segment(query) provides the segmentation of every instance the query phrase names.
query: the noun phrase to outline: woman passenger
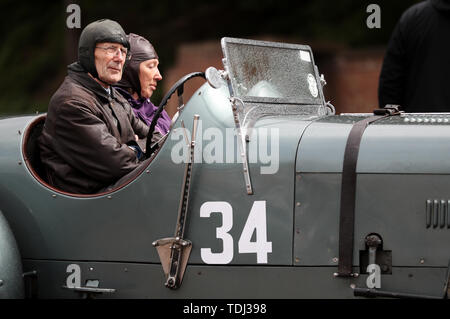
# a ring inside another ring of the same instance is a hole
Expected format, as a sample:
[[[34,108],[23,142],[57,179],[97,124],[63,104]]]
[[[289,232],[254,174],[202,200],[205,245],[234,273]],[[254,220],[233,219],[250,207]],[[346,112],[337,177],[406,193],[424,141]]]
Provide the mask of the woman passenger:
[[[149,100],[156,88],[158,81],[163,80],[158,68],[159,60],[157,53],[151,43],[146,39],[134,33],[130,33],[127,37],[130,44],[131,59],[126,64],[121,81],[117,83],[117,88],[124,98],[128,100],[136,116],[149,126],[158,108]],[[164,135],[168,133],[171,123],[171,118],[164,109],[161,115],[157,122],[151,142],[156,141]],[[142,149],[146,142],[140,140],[139,143]]]

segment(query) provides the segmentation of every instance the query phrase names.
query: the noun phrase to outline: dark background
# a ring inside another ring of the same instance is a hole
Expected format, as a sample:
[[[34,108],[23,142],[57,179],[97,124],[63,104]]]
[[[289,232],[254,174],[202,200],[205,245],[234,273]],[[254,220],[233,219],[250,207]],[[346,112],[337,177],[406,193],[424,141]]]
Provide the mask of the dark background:
[[[60,84],[66,74],[66,66],[76,60],[79,33],[89,23],[101,18],[107,18],[118,21],[127,33],[137,33],[149,39],[155,47],[160,58],[160,69],[163,75],[174,65],[178,48],[183,45],[205,41],[219,41],[223,37],[259,38],[269,36],[282,39],[287,38],[291,42],[311,45],[313,52],[319,47],[315,62],[321,67],[320,47],[337,48],[348,50],[374,49],[384,50],[394,27],[404,10],[419,1],[404,0],[392,1],[383,0],[361,1],[339,0],[335,1],[319,0],[294,1],[282,0],[191,0],[153,1],[145,0],[127,1],[123,0],[99,1],[55,1],[51,3],[21,2],[14,0],[2,0],[0,4],[1,19],[0,46],[0,115],[45,112],[50,97]],[[66,25],[67,14],[66,9],[70,3],[77,3],[81,9],[81,29],[68,29]],[[369,29],[365,23],[369,14],[365,11],[370,2],[381,6],[381,29]],[[158,104],[166,88],[174,83],[162,83],[152,98],[154,103]],[[333,79],[333,74],[325,73],[326,77]],[[372,96],[377,87],[370,88]]]

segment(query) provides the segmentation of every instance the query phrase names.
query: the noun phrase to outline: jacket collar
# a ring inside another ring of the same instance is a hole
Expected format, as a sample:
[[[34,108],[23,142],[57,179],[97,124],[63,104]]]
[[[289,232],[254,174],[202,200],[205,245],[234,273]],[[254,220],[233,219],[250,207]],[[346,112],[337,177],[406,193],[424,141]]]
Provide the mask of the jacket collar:
[[[91,91],[98,96],[104,99],[108,100],[112,99],[116,99],[115,96],[117,94],[114,88],[110,86],[111,95],[109,95],[107,91],[87,73],[82,66],[78,62],[74,62],[68,66],[68,76],[72,79],[78,83]]]

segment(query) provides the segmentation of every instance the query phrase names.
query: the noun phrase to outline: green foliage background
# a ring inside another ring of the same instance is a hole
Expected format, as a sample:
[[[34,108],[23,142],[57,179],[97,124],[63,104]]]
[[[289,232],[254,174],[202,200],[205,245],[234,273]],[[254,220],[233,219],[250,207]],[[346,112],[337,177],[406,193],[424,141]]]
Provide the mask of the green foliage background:
[[[50,98],[66,74],[65,52],[67,44],[65,40],[66,33],[67,5],[76,2],[81,8],[81,18],[82,28],[92,21],[102,18],[108,18],[118,21],[126,31],[140,34],[150,39],[160,55],[162,73],[173,63],[176,47],[181,43],[215,39],[219,40],[223,36],[249,38],[264,35],[275,35],[296,38],[307,45],[309,41],[333,43],[349,47],[385,46],[396,23],[404,10],[418,1],[407,0],[389,1],[316,0],[300,1],[278,0],[221,0],[217,1],[203,0],[194,0],[150,1],[146,0],[126,1],[122,0],[100,1],[72,1],[34,2],[18,5],[17,1],[1,0],[0,7],[3,17],[0,21],[0,71],[0,115],[45,112]],[[365,10],[370,3],[377,3],[381,8],[381,29],[367,29],[366,20],[369,15]],[[155,95],[154,102],[158,103],[163,93],[158,90]]]

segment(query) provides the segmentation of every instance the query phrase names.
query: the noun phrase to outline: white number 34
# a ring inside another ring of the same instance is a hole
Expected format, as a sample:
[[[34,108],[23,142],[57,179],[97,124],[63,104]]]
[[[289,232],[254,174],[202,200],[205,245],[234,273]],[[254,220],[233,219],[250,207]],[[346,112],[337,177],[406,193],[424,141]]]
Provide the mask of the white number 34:
[[[238,247],[239,253],[256,253],[257,263],[268,263],[268,253],[272,253],[272,242],[267,242],[266,209],[266,201],[255,201],[252,207],[238,242]],[[234,253],[233,237],[228,233],[231,229],[233,225],[233,208],[228,202],[216,201],[214,202],[205,202],[200,209],[200,217],[210,217],[211,213],[219,212],[222,216],[222,226],[216,228],[216,237],[222,240],[223,244],[223,251],[219,253],[213,253],[211,248],[201,248],[201,257],[204,262],[208,264],[227,264],[232,261]],[[251,241],[252,235],[256,229],[256,241]]]

